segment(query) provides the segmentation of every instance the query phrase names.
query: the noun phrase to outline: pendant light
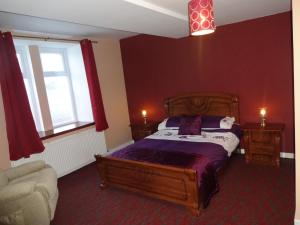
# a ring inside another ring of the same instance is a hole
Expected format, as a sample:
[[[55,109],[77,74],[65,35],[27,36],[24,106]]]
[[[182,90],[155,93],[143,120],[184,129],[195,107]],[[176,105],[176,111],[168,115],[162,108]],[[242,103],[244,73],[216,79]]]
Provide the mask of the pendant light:
[[[214,21],[213,3],[212,0],[191,0],[188,4],[189,23],[190,29],[190,34],[193,36],[197,36],[202,35],[209,34],[214,32],[216,28]]]

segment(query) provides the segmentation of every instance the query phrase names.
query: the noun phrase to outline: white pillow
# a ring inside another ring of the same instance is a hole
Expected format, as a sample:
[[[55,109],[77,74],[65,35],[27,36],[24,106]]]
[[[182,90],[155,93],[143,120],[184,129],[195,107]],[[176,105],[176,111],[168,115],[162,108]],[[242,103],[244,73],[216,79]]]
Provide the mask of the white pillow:
[[[233,117],[227,117],[223,118],[220,122],[220,128],[225,129],[231,129],[233,124],[234,124],[235,120],[235,118]]]
[[[163,120],[158,126],[158,130],[177,130],[180,128],[178,127],[166,127],[167,120],[170,118],[167,118]]]
[[[219,128],[201,128],[205,130],[206,129],[208,130],[213,129],[231,129],[235,121],[235,119],[236,118],[227,116],[220,120],[220,126]],[[165,118],[158,126],[158,130],[177,130],[180,128],[178,127],[166,127],[167,122],[169,118]]]
[[[224,118],[220,120],[220,127],[211,128],[203,127],[200,129],[205,130],[209,130],[207,131],[211,130],[226,129],[231,129],[235,121],[235,118],[233,117],[229,117],[228,116],[224,117]]]

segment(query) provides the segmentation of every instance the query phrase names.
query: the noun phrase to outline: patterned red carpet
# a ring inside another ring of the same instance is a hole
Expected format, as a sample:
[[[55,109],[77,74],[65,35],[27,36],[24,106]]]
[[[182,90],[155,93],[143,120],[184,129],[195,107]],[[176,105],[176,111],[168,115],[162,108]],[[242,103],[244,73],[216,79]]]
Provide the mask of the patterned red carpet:
[[[109,188],[103,191],[98,188],[100,181],[94,163],[71,174],[59,179],[59,186],[60,196],[55,217],[50,225],[292,225],[293,221],[295,204],[294,203],[294,160],[283,160],[280,169],[267,166],[245,164],[243,156],[233,156],[224,174],[220,180],[220,192],[215,195],[207,209],[205,209],[200,217],[194,217],[183,207],[112,188]]]

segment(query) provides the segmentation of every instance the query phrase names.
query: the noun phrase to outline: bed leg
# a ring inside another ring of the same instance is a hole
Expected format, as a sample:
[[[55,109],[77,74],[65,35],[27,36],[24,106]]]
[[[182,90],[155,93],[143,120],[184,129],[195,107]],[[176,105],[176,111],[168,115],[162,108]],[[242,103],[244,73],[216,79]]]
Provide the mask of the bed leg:
[[[100,185],[100,189],[104,190],[104,189],[108,188],[107,187],[106,183],[101,183]]]
[[[199,207],[196,208],[192,207],[188,207],[188,210],[195,216],[199,216],[201,213],[201,209],[197,208]]]

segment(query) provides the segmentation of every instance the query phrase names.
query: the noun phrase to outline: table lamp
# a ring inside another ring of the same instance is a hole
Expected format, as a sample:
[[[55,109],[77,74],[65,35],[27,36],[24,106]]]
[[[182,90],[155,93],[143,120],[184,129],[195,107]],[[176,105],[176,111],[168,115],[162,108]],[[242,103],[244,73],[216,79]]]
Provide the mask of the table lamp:
[[[146,110],[142,110],[142,115],[144,119],[144,124],[147,124],[147,111]]]
[[[261,124],[260,122],[261,127],[265,127],[266,125],[266,113],[267,113],[265,108],[261,108],[260,110]]]

